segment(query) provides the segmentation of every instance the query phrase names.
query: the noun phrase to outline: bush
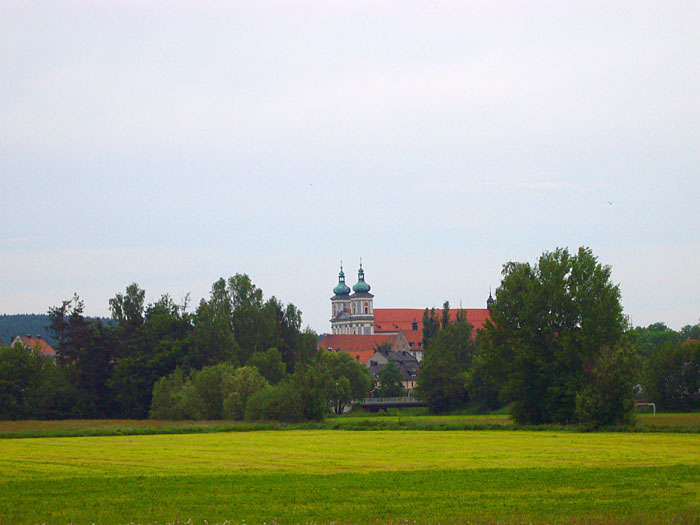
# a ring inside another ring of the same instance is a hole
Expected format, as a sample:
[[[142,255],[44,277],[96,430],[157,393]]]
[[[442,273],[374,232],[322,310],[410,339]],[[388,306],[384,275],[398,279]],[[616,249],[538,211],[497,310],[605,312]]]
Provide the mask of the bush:
[[[267,386],[253,394],[248,400],[245,411],[245,419],[249,421],[266,420],[274,420],[286,422],[294,422],[304,420],[304,402],[300,393],[297,387],[289,381],[285,381],[273,386]]]
[[[634,425],[636,415],[635,394],[635,383],[633,379],[638,366],[634,350],[623,345],[613,349],[606,347],[602,349],[598,362],[591,371],[588,383],[584,389],[576,395],[576,417],[578,422],[589,428],[621,424]]]
[[[158,380],[154,386],[150,417],[154,419],[170,419],[174,420],[189,419],[202,420],[243,419],[246,404],[249,397],[268,384],[255,368],[250,367],[234,368],[231,364],[221,363],[195,372],[187,380],[180,369]]]
[[[264,388],[268,383],[263,377],[257,369],[250,366],[246,366],[236,370],[231,377],[227,379],[226,384],[224,389],[227,394],[224,400],[223,409],[223,416],[228,419],[242,420],[245,415],[246,406],[249,398],[254,394]]]
[[[182,370],[178,368],[171,375],[160,378],[154,385],[151,407],[149,413],[150,419],[177,420],[186,419],[186,414],[185,405],[183,397],[183,388],[185,384],[185,379]]]

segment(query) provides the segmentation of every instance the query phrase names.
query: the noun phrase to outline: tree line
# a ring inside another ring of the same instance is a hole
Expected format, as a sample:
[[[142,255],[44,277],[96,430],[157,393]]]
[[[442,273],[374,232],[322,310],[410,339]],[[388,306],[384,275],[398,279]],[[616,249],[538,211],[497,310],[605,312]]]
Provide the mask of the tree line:
[[[292,304],[284,305],[273,296],[265,301],[262,291],[243,273],[213,283],[208,301],[203,299],[193,312],[188,312],[187,298],[181,306],[167,294],[151,304],[145,304],[145,292],[135,282],[109,300],[113,323],[84,317],[84,302],[76,295],[49,310],[50,328],[55,341],[56,362],[41,357],[23,347],[0,347],[0,417],[7,419],[34,418],[139,418],[152,417],[210,419],[251,417],[257,419],[322,419],[331,407],[340,413],[351,399],[366,396],[373,382],[366,368],[346,354],[318,353],[316,332],[302,328],[301,312]]]
[[[328,412],[342,413],[352,400],[367,396],[374,386],[369,370],[346,353],[318,352],[316,333],[302,327],[301,312],[292,304],[284,305],[273,296],[267,299],[244,273],[214,282],[208,299],[202,299],[193,312],[188,311],[188,299],[177,305],[168,294],[147,305],[144,291],[135,282],[109,300],[112,320],[84,317],[84,302],[76,295],[49,310],[50,328],[57,352],[56,363],[21,347],[0,347],[0,419],[63,418],[274,419],[288,421],[323,419]],[[516,422],[524,424],[577,423],[593,427],[633,423],[636,399],[654,402],[664,410],[697,410],[700,406],[700,324],[686,326],[677,332],[660,323],[631,329],[621,307],[619,287],[611,282],[611,268],[601,264],[589,249],[581,248],[573,254],[564,248],[544,253],[535,264],[515,262],[505,263],[489,321],[476,333],[462,313],[451,322],[448,303],[440,310],[425,310],[423,321],[424,357],[418,379],[418,392],[433,413],[464,409],[490,411],[507,407]],[[383,398],[403,395],[402,375],[391,359],[382,370],[374,392]]]

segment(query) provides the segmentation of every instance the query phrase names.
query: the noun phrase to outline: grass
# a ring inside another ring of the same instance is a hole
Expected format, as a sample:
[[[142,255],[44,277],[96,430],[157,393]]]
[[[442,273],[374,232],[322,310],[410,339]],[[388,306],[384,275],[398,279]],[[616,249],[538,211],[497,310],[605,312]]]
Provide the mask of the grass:
[[[310,422],[294,424],[283,424],[275,422],[193,421],[125,420],[73,420],[51,421],[0,421],[0,438],[103,436],[227,432],[242,432],[264,430],[314,430],[318,429],[339,430],[540,430],[577,431],[577,427],[549,425],[525,427],[514,424],[506,414],[477,415],[455,414],[435,416],[427,414],[424,408],[392,409],[386,412],[368,413],[361,410],[328,419],[324,422]],[[700,413],[680,414],[639,414],[636,428],[606,429],[610,431],[665,432],[700,433]]]
[[[473,432],[387,431],[365,432],[301,430],[279,431],[98,437],[0,439],[0,523],[100,523],[229,522],[233,523],[378,522],[554,521],[652,522],[667,521],[698,523],[700,512],[700,437],[694,434],[532,432],[499,430]]]

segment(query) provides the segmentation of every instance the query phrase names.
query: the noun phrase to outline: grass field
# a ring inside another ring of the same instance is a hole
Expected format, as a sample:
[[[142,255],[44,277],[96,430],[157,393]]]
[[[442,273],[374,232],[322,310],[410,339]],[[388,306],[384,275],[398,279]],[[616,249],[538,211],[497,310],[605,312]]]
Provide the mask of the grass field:
[[[535,432],[519,431],[395,431],[351,432],[340,430],[292,430],[279,431],[96,437],[0,439],[0,522],[5,523],[149,523],[153,522],[208,523],[372,522],[559,521],[677,522],[698,523],[700,512],[700,436],[696,434]]]
[[[373,414],[361,412],[330,418],[323,422],[311,422],[296,424],[281,424],[274,422],[255,423],[228,421],[170,421],[148,420],[105,420],[17,421],[0,421],[0,438],[97,436],[225,432],[265,430],[439,430],[517,430],[521,429],[540,430],[577,431],[577,427],[518,427],[506,414],[488,415],[427,415],[425,409],[394,409],[387,413],[381,412]],[[679,414],[639,414],[636,428],[621,428],[616,431],[700,433],[700,412]]]

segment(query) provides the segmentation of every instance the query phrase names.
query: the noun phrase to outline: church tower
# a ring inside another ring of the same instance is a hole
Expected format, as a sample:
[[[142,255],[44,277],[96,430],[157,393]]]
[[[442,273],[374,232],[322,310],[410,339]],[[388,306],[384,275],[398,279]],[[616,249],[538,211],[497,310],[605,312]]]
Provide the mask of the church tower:
[[[373,296],[370,292],[371,287],[365,280],[364,271],[360,260],[360,267],[358,271],[358,281],[353,287],[353,293],[351,297],[351,317],[353,321],[353,333],[366,335],[374,333],[374,323]]]
[[[364,272],[361,261],[358,273],[358,281],[353,287],[351,296],[351,289],[346,285],[341,261],[341,266],[337,285],[333,290],[334,294],[331,298],[332,313],[331,326],[333,334],[346,334],[365,335],[374,333],[374,321],[373,296],[370,292],[371,287],[365,280]]]
[[[337,286],[332,289],[334,294],[331,298],[332,308],[332,315],[331,322],[333,334],[353,333],[348,331],[350,315],[350,289],[345,282],[345,276],[341,262]]]

